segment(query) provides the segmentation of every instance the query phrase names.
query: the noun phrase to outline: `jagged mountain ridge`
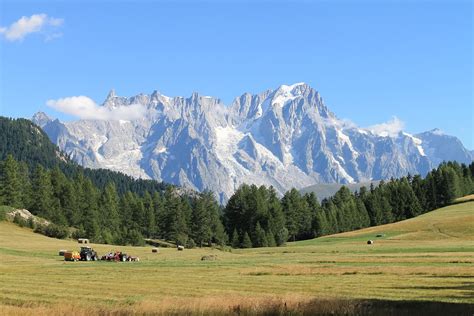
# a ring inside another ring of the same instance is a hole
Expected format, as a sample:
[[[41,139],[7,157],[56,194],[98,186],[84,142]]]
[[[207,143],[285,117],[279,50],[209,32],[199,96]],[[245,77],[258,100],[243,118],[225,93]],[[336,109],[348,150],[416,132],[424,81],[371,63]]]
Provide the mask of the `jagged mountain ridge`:
[[[228,107],[218,99],[193,93],[189,98],[165,96],[156,91],[149,95],[141,94],[129,98],[117,96],[114,91],[110,92],[102,106],[112,110],[121,107],[139,104],[146,108],[145,116],[131,121],[117,120],[83,120],[68,122],[46,119],[43,114],[37,114],[33,120],[43,128],[52,141],[79,163],[87,167],[119,170],[135,177],[150,178],[200,190],[210,190],[217,193],[222,202],[228,199],[237,187],[244,183],[272,185],[281,193],[292,187],[301,188],[317,183],[352,183],[396,177],[410,173],[424,174],[437,163],[433,159],[442,149],[432,151],[424,148],[424,141],[416,136],[401,132],[394,136],[382,136],[340,120],[327,108],[318,92],[305,83],[300,84],[286,85],[254,95],[246,93],[239,97]]]

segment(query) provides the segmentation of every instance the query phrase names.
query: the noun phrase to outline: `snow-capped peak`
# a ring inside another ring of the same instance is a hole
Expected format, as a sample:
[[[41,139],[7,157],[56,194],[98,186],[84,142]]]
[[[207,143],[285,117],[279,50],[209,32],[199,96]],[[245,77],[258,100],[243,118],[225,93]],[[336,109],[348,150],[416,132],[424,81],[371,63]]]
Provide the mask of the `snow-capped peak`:
[[[437,128],[430,130],[429,133],[441,136],[441,135],[445,135],[445,132],[438,128]]]
[[[279,106],[283,107],[285,105],[289,102],[294,100],[303,95],[304,91],[308,86],[303,82],[290,85],[283,85],[279,86],[279,88],[275,90],[271,103],[272,106]],[[265,111],[265,109],[262,110]]]
[[[217,193],[223,203],[243,183],[272,185],[281,194],[292,187],[300,188],[316,183],[346,183],[398,177],[410,173],[426,174],[438,161],[447,160],[470,161],[472,155],[465,150],[461,143],[448,136],[438,136],[440,130],[414,135],[403,132],[403,122],[395,118],[388,122],[363,129],[352,123],[339,119],[327,109],[317,91],[304,83],[295,83],[257,94],[246,93],[235,99],[231,107],[225,107],[218,98],[204,96],[194,93],[189,97],[166,97],[157,91],[128,97],[118,97],[113,89],[107,97],[101,112],[123,113],[108,119],[65,122],[53,121],[44,126],[44,130],[54,142],[77,161],[87,167],[113,169],[138,177],[151,178],[200,190],[211,190]],[[130,119],[136,108],[145,111],[139,119]],[[37,121],[49,119],[43,112],[34,116]]]

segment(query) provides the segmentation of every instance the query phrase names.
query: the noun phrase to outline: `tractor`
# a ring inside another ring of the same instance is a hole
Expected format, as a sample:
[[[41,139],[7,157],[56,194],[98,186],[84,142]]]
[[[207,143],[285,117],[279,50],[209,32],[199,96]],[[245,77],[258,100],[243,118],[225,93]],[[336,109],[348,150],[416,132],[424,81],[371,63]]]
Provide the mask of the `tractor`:
[[[92,261],[90,260],[96,261],[98,260],[98,256],[96,251],[90,247],[88,246],[82,246],[80,252],[80,257],[82,261]]]

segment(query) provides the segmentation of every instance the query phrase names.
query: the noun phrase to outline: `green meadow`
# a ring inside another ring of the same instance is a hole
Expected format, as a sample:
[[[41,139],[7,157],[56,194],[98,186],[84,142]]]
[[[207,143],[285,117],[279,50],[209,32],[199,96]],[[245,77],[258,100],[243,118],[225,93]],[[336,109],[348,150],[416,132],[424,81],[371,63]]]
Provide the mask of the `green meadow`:
[[[100,255],[113,250],[121,250],[140,257],[140,262],[65,262],[58,254],[59,249],[78,250],[80,245],[75,241],[49,238],[7,222],[0,222],[0,315],[46,315],[63,314],[86,315],[97,313],[119,315],[190,314],[304,314],[308,312],[357,314],[362,302],[366,306],[381,301],[402,305],[405,301],[415,306],[436,302],[452,308],[459,306],[469,309],[474,305],[474,203],[471,196],[456,204],[430,212],[415,218],[396,223],[304,241],[289,243],[285,247],[244,249],[223,251],[210,248],[177,250],[173,248],[160,248],[160,253],[151,253],[151,247],[129,247],[93,244]],[[216,255],[216,261],[201,261],[204,255]],[[366,244],[369,239],[375,242],[371,245]]]

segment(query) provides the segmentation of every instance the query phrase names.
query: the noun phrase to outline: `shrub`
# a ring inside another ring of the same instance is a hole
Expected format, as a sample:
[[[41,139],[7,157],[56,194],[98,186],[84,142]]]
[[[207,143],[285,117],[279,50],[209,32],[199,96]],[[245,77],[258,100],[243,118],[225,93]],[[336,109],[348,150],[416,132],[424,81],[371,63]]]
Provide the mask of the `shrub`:
[[[36,227],[36,223],[33,217],[29,217],[31,218],[28,218],[27,222],[27,226],[32,229],[35,229]]]
[[[0,221],[6,220],[7,218],[6,214],[11,211],[14,210],[12,207],[4,205],[0,205]]]
[[[186,244],[186,248],[195,248],[196,246],[196,244],[192,238],[191,238],[187,240]]]
[[[13,222],[19,226],[21,227],[25,227],[27,224],[25,220],[23,218],[19,213],[16,213],[13,219]]]
[[[49,224],[48,226],[47,224],[45,231],[45,235],[49,237],[52,237],[60,239],[64,239],[68,237],[69,237],[69,231],[67,227],[59,225],[53,224]]]
[[[37,233],[45,235],[45,225],[38,224],[34,230],[35,233]]]
[[[69,235],[69,230],[67,227],[59,225],[53,224],[52,223],[48,225],[38,225],[34,230],[35,233],[39,233],[49,237],[51,237],[59,239],[64,239],[68,237]]]

